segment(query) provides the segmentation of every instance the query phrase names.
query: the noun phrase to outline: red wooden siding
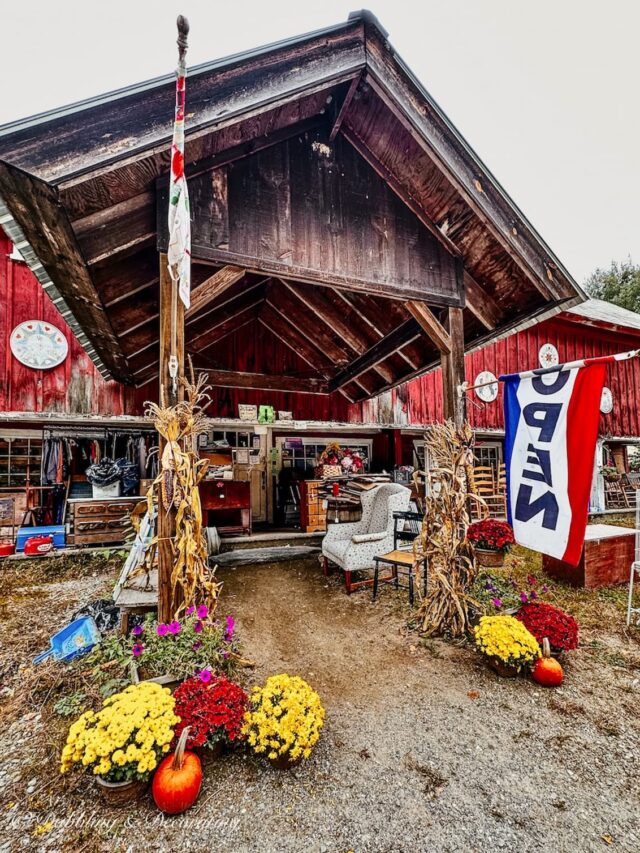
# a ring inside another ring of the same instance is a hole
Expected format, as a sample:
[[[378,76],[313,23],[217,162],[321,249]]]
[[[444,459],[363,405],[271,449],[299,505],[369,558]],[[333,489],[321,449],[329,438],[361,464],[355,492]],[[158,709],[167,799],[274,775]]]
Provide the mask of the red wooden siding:
[[[630,329],[620,332],[587,326],[572,319],[572,314],[565,314],[498,341],[465,357],[466,380],[472,385],[480,371],[488,370],[498,375],[539,367],[538,349],[547,341],[557,347],[561,362],[616,353],[640,347],[640,332]],[[382,408],[379,401],[369,401],[349,407],[349,418],[355,422],[381,421],[381,407],[386,415],[391,414],[395,424],[428,424],[442,419],[441,373],[439,369],[393,390]],[[611,414],[601,416],[600,433],[605,436],[618,437],[640,437],[640,358],[612,365],[609,369],[606,383],[612,390],[614,405]],[[471,425],[480,430],[500,430],[504,429],[502,390],[501,385],[497,400],[488,404],[482,403],[473,391],[469,393],[468,414]]]
[[[136,390],[117,383],[104,380],[26,264],[12,260],[9,256],[13,245],[0,230],[0,412],[58,412],[68,414],[141,415],[149,389]],[[62,364],[50,370],[36,370],[23,366],[13,355],[10,348],[10,337],[13,329],[22,321],[40,319],[51,322],[66,335],[70,352]]]

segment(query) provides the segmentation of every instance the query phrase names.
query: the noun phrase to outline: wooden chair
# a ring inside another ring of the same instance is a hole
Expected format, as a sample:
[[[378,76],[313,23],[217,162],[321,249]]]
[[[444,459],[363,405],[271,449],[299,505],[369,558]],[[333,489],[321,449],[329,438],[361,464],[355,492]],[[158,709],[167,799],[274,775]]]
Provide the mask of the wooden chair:
[[[499,485],[500,475],[496,476],[496,470],[491,466],[473,466],[471,477],[470,491],[482,499],[485,503],[490,516],[495,517],[506,517],[506,474],[504,490],[501,494]],[[472,506],[472,516],[480,517],[479,507]]]
[[[421,512],[403,511],[394,513],[394,542],[392,551],[375,557],[375,563],[373,585],[373,598],[375,602],[380,583],[393,583],[397,590],[400,586],[399,576],[406,574],[410,605],[413,606],[415,595],[415,561],[413,545],[414,541],[418,537],[424,516]],[[423,560],[423,594],[426,595],[428,578],[427,574],[427,561]],[[382,578],[380,576],[380,564],[390,566],[390,574]]]

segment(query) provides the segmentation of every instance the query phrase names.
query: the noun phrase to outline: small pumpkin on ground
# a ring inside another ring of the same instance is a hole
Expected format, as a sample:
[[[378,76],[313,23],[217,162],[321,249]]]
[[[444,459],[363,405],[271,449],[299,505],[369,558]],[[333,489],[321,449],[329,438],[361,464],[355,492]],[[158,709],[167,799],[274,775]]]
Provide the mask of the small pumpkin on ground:
[[[551,657],[551,653],[549,640],[545,637],[542,642],[542,656],[537,661],[533,669],[532,676],[535,681],[542,686],[549,687],[556,687],[561,685],[563,681],[564,675],[563,669],[559,661]]]
[[[189,727],[185,727],[178,742],[175,752],[168,755],[161,762],[153,778],[152,787],[152,794],[157,807],[166,814],[179,814],[190,808],[197,800],[200,790],[203,776],[200,759],[196,754],[185,750]]]

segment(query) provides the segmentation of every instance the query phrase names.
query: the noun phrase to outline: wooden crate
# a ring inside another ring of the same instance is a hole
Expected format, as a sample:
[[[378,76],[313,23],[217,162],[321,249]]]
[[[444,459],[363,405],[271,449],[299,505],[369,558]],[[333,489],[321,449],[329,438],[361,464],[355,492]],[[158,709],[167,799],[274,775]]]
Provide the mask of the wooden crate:
[[[628,583],[631,564],[635,558],[635,530],[611,525],[596,524],[587,526],[583,549],[578,566],[570,566],[562,561],[546,555],[543,558],[543,569],[550,577],[573,586],[590,589],[609,586],[617,584]]]
[[[320,488],[323,484],[323,480],[309,480],[300,482],[300,526],[306,532],[320,532],[326,530],[326,510],[324,507],[324,500],[320,494]]]

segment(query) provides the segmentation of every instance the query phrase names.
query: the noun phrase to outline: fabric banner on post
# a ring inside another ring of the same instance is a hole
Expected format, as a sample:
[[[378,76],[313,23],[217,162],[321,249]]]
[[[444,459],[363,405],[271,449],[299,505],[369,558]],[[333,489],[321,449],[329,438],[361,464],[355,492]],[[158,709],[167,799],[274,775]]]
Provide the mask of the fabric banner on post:
[[[636,356],[635,352],[584,360],[500,377],[505,384],[505,453],[508,515],[517,543],[576,566],[580,559],[587,521],[600,414],[600,401],[608,363]]]
[[[168,219],[169,231],[168,259],[169,270],[173,281],[177,282],[179,295],[186,308],[190,307],[190,275],[191,229],[188,191],[184,163],[184,156],[186,68],[182,57],[177,70],[175,116],[171,154],[170,183]]]

